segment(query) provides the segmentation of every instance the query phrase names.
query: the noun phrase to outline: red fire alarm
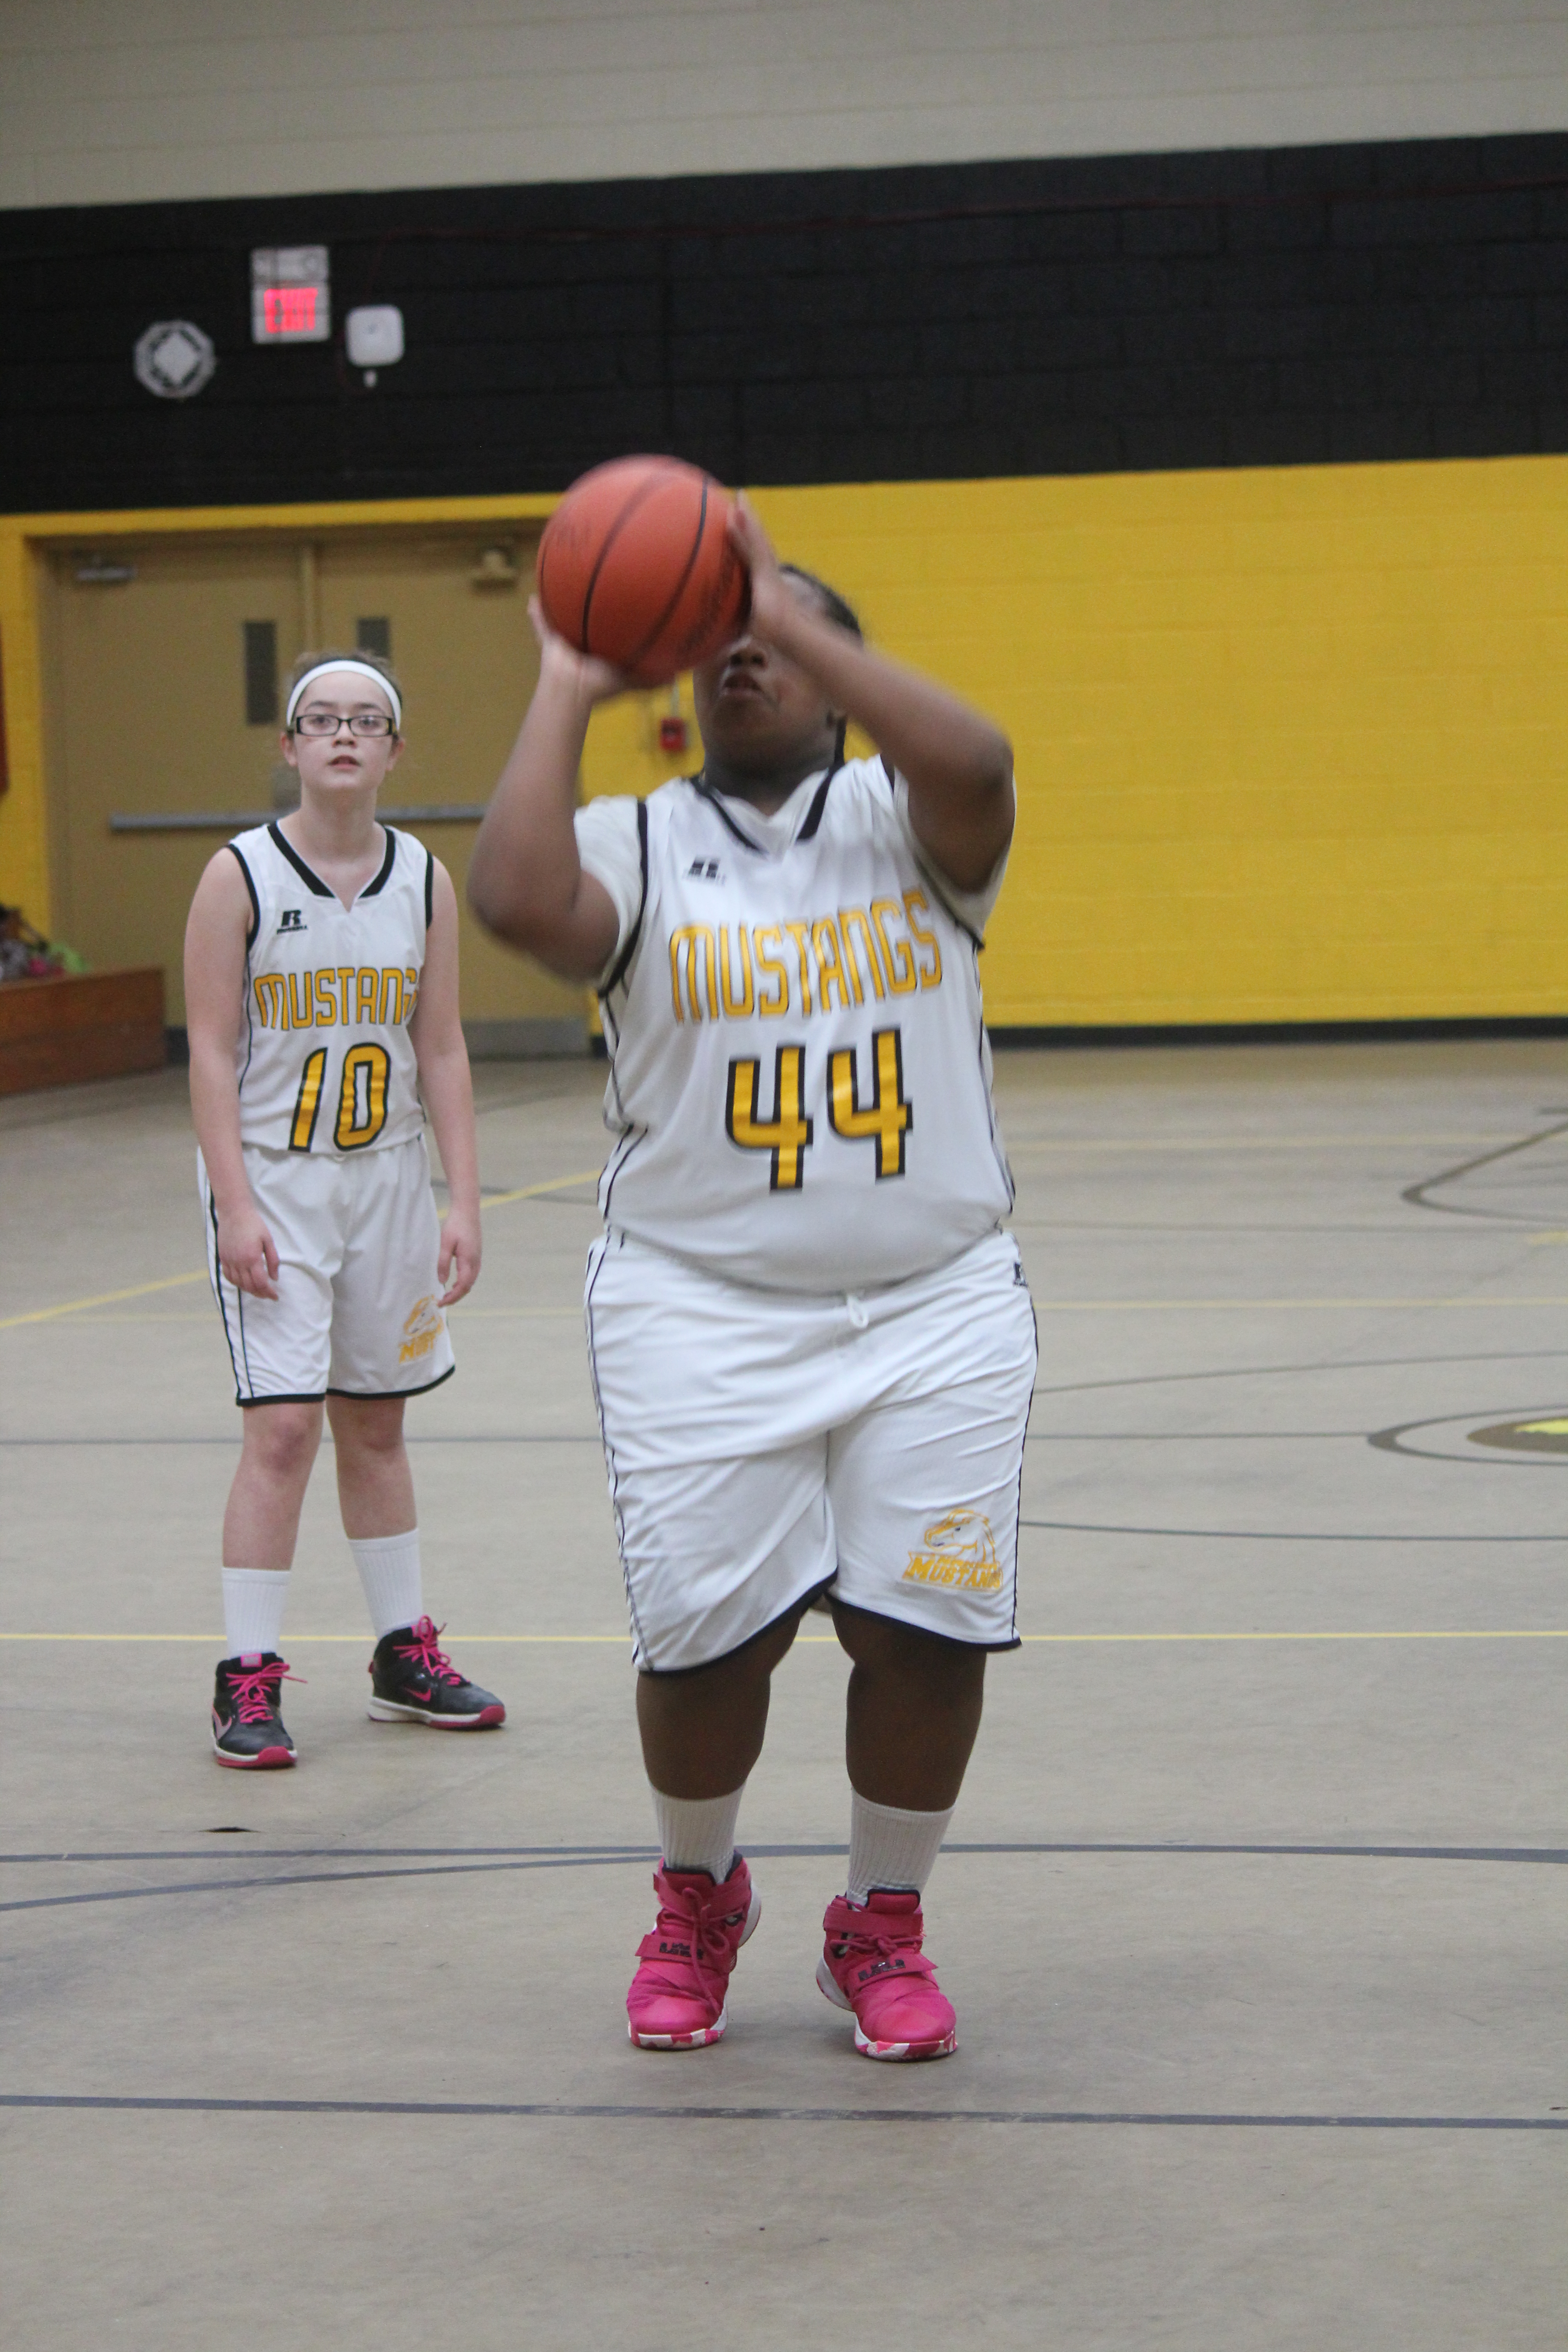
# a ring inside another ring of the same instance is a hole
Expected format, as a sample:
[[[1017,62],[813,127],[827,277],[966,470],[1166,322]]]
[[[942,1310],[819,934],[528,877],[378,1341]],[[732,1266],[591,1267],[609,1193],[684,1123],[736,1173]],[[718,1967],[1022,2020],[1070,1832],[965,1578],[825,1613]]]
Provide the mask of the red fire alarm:
[[[658,740],[661,751],[669,753],[684,753],[688,747],[688,725],[684,717],[677,715],[666,715],[660,719],[658,728]]]

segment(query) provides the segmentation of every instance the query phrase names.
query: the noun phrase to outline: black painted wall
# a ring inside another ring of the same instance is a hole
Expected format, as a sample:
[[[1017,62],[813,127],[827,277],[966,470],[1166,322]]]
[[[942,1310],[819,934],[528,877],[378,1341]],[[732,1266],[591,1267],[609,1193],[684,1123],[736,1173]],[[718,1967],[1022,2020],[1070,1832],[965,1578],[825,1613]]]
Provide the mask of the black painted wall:
[[[596,460],[634,448],[677,449],[731,482],[794,483],[1498,455],[1568,449],[1568,135],[1214,153],[91,208],[0,215],[7,331],[0,370],[0,511],[555,489]],[[397,301],[405,311],[409,355],[367,391],[336,344],[258,351],[249,341],[249,248],[323,240],[331,249],[334,319],[363,300]],[[184,316],[212,335],[220,364],[208,389],[185,404],[155,401],[132,374],[132,342],[152,320]]]

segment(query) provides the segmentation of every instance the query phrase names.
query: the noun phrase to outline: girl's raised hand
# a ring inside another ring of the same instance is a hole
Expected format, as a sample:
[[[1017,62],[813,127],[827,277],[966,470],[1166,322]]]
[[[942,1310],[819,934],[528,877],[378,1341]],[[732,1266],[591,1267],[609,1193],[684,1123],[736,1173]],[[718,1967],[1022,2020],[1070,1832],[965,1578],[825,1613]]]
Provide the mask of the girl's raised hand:
[[[764,641],[774,641],[781,623],[792,615],[796,603],[783,575],[776,553],[748,498],[742,493],[737,497],[729,523],[729,540],[747,569],[750,579],[750,609],[744,626]]]
[[[542,676],[552,675],[568,686],[577,699],[591,706],[630,689],[631,681],[610,663],[579,652],[549,625],[537,595],[529,598],[528,614],[541,648]]]

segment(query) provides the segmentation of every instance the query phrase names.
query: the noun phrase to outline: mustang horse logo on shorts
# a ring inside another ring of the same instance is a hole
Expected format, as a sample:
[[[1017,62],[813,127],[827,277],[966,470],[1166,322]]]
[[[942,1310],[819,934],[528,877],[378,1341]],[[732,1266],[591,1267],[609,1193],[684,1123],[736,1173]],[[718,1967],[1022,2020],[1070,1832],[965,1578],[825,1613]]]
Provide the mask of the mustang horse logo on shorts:
[[[924,1528],[921,1549],[912,1552],[901,1580],[982,1591],[999,1591],[1004,1580],[989,1521],[983,1514],[960,1508],[945,1515]]]
[[[443,1325],[443,1318],[433,1295],[426,1295],[417,1302],[404,1324],[404,1339],[399,1350],[399,1364],[414,1361],[431,1352]]]

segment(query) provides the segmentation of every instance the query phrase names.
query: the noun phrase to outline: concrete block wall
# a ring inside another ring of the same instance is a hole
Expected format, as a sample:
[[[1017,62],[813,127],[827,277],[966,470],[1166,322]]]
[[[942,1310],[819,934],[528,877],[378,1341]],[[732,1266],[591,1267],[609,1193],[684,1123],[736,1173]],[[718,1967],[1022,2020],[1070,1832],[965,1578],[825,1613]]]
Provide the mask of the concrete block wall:
[[[345,189],[473,184],[1493,133],[1568,127],[1568,34],[1560,0],[14,0],[0,15],[0,206],[83,205]]]
[[[1056,1027],[1541,1016],[1568,1013],[1568,799],[1562,788],[1562,715],[1568,703],[1568,457],[771,490],[758,503],[780,546],[849,593],[878,643],[948,681],[1001,720],[1016,742],[1020,826],[983,964],[988,1017],[994,1024]],[[634,705],[595,718],[584,770],[589,793],[646,791],[667,772]]]

